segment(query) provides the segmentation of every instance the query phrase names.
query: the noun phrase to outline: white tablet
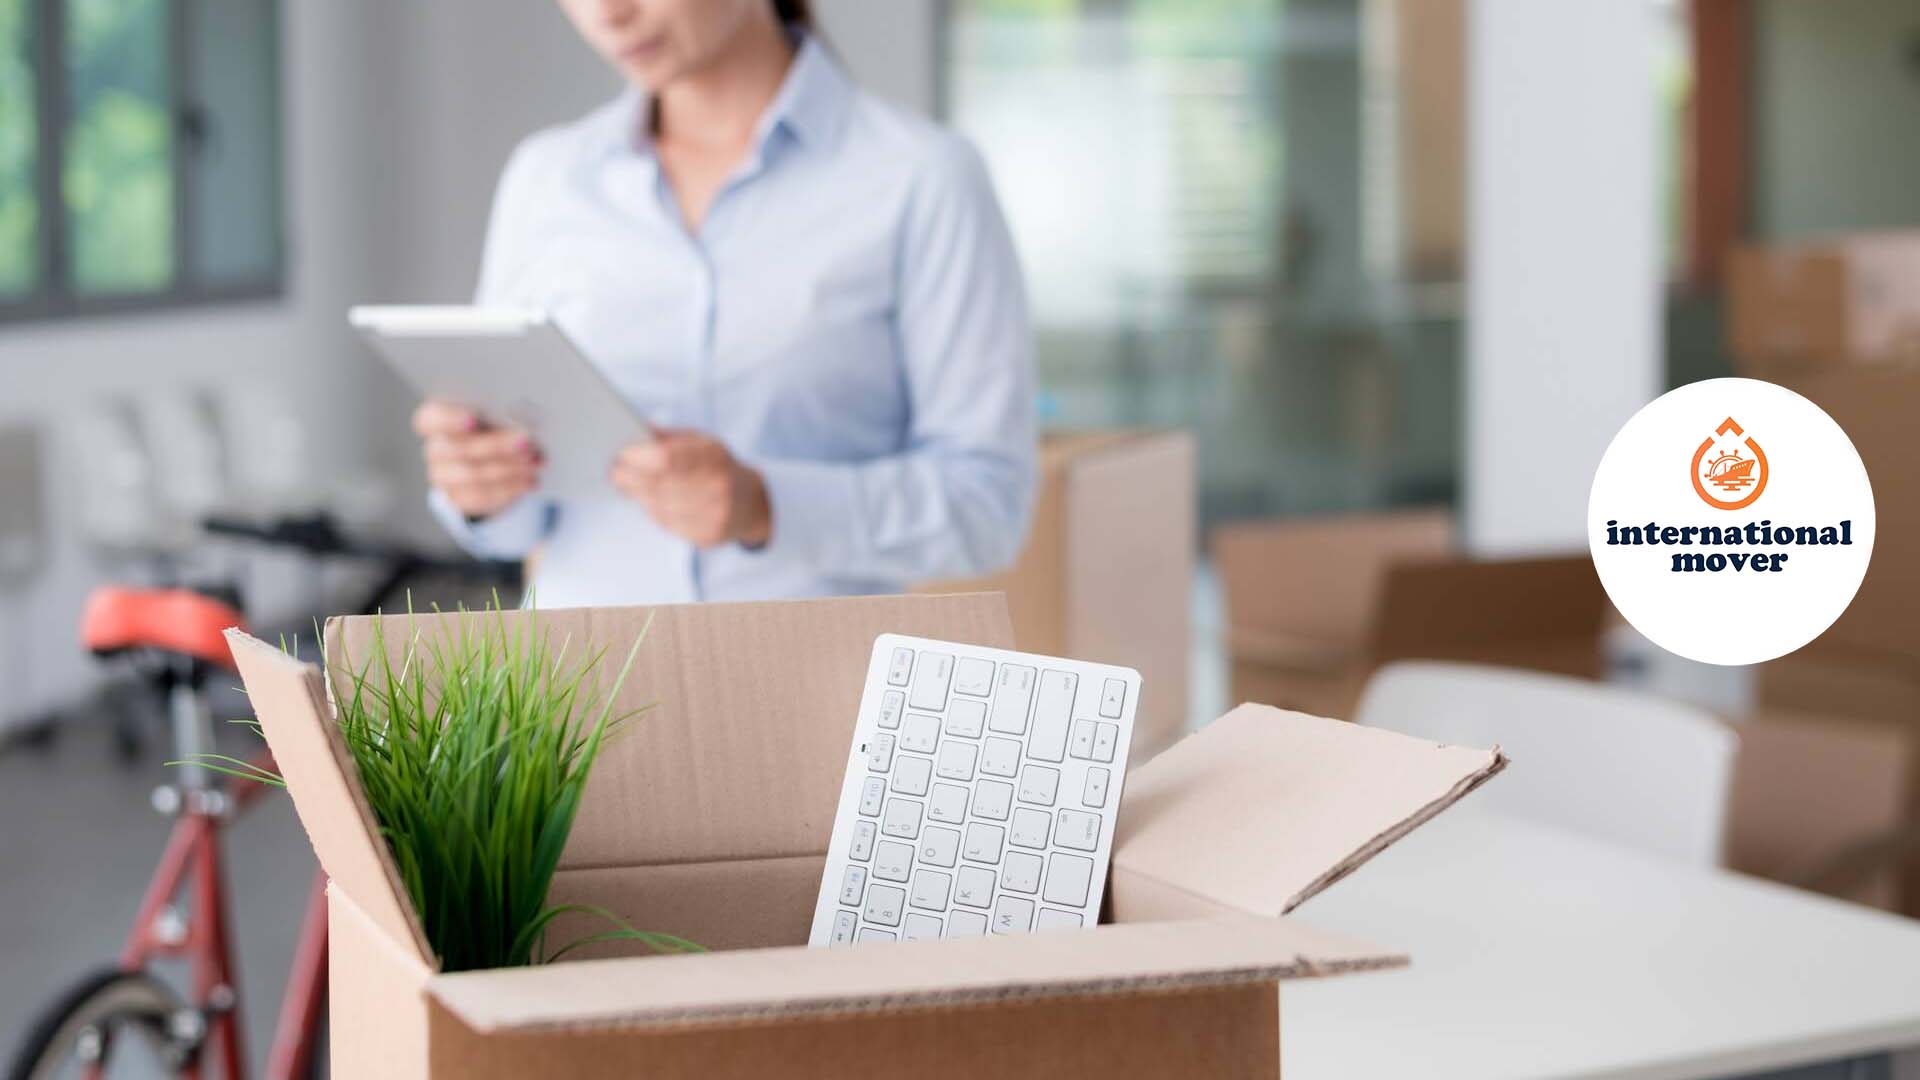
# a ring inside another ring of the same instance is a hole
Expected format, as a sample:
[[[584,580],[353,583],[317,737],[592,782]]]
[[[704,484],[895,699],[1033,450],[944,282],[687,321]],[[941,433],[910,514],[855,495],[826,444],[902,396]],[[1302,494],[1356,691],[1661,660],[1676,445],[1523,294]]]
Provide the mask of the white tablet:
[[[420,395],[469,407],[491,423],[527,428],[546,455],[542,489],[559,498],[605,497],[612,492],[606,473],[620,448],[649,434],[650,428],[542,310],[532,309],[456,306],[357,306],[349,310],[349,321]]]

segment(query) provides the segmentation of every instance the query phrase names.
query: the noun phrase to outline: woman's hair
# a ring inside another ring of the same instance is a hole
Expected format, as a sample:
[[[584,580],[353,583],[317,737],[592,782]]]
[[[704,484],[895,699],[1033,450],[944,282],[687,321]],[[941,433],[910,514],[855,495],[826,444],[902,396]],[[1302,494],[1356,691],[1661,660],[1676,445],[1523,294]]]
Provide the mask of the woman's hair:
[[[809,29],[813,28],[814,24],[812,16],[810,0],[772,0],[777,19],[784,24],[795,25]]]

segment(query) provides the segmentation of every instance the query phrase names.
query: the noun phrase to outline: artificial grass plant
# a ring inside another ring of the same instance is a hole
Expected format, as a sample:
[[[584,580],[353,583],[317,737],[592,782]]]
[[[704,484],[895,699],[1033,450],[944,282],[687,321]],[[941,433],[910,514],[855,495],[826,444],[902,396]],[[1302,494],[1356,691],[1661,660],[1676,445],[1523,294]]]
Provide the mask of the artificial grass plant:
[[[385,617],[374,619],[371,656],[357,664],[344,655],[326,669],[338,725],[431,947],[447,972],[552,961],[581,944],[620,939],[639,941],[657,951],[698,951],[700,947],[675,936],[635,930],[605,910],[584,905],[549,906],[547,895],[592,765],[607,739],[650,707],[616,715],[612,704],[646,635],[644,626],[604,694],[595,675],[606,659],[606,649],[570,657],[567,639],[555,644],[533,616],[509,623],[497,605],[477,618],[438,621],[446,632],[429,636],[410,617],[404,649],[389,649]],[[614,927],[547,951],[547,929],[556,918],[571,911],[596,915]]]

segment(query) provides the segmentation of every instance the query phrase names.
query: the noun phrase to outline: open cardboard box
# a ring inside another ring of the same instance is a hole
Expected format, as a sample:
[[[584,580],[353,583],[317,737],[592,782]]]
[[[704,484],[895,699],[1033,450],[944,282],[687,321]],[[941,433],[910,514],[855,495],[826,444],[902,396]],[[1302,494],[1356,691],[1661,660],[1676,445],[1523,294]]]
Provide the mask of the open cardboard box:
[[[658,707],[607,745],[592,774],[550,900],[604,904],[639,927],[683,934],[716,949],[711,954],[620,957],[479,972],[439,973],[334,723],[320,671],[234,631],[233,655],[306,830],[330,879],[331,1057],[337,1075],[360,1077],[680,1076],[716,1077],[898,1075],[1277,1076],[1279,981],[1404,964],[1393,951],[1317,932],[1280,916],[1500,770],[1504,757],[1252,705],[1237,709],[1136,770],[1126,779],[1103,924],[1087,931],[815,949],[805,946],[872,639],[885,630],[1008,648],[1012,634],[1002,597],[984,594],[660,607],[615,708],[658,700]],[[650,614],[644,608],[513,613],[573,642],[625,649]],[[370,618],[330,621],[327,655],[362,661],[374,646]],[[428,636],[445,620],[487,616],[415,616]],[[388,630],[388,647],[402,650],[411,635]]]

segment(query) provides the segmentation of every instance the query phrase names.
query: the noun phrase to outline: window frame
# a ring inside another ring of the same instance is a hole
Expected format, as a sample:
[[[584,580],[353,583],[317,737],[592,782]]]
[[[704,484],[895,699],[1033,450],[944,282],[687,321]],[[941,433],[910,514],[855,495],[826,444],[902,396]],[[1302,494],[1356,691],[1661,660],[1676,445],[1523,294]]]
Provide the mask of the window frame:
[[[197,205],[198,150],[183,133],[192,104],[195,54],[191,22],[211,0],[165,0],[168,63],[167,110],[174,128],[169,143],[172,184],[172,248],[176,273],[164,290],[86,296],[73,288],[69,230],[61,187],[68,128],[68,80],[64,53],[66,0],[26,0],[28,36],[33,65],[35,124],[34,197],[35,207],[35,277],[32,289],[19,297],[0,299],[0,325],[162,311],[278,299],[286,293],[287,232],[285,222],[283,78],[280,0],[265,0],[270,71],[268,110],[274,119],[267,174],[271,189],[273,258],[267,273],[242,281],[212,285],[196,279],[197,226],[202,208]]]

